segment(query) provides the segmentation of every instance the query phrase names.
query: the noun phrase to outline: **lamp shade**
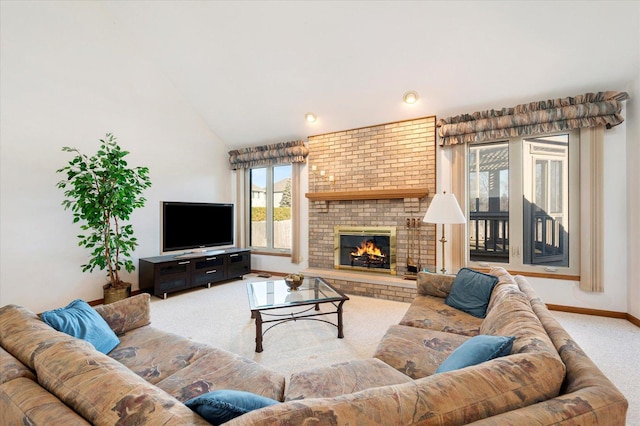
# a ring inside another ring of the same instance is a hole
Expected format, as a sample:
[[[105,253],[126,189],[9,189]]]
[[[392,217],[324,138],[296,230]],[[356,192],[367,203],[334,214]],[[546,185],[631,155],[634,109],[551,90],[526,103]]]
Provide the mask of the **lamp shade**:
[[[447,194],[446,192],[442,194],[436,194],[431,202],[422,222],[440,224],[459,224],[466,223],[466,220],[456,199],[454,194]]]

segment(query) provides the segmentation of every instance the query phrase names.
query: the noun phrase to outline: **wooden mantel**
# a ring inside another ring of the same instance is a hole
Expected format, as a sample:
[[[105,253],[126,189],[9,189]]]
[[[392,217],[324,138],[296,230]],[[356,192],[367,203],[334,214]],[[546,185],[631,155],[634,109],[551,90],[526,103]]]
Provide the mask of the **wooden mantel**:
[[[372,190],[346,191],[316,192],[305,193],[305,197],[312,201],[332,201],[355,200],[368,200],[391,199],[397,199],[416,198],[421,199],[427,196],[430,191],[426,188],[400,188],[398,189]]]

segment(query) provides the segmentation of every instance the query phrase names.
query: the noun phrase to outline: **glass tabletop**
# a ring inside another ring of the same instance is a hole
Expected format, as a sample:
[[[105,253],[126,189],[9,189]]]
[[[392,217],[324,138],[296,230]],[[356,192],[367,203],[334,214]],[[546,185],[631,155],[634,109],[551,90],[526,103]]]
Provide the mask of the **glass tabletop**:
[[[304,304],[309,304],[333,301],[348,300],[348,297],[333,288],[321,278],[317,277],[305,277],[301,286],[296,290],[289,289],[283,279],[247,283],[247,291],[251,310],[278,308]]]

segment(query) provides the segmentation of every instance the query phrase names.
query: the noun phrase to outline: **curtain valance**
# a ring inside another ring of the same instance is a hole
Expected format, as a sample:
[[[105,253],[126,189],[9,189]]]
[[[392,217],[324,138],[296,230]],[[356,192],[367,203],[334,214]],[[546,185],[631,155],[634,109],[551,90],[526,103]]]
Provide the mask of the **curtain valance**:
[[[622,107],[621,102],[630,98],[626,92],[608,91],[607,92],[589,93],[572,97],[554,99],[529,103],[499,110],[490,110],[461,115],[438,120],[437,125],[441,145],[452,145],[464,143],[471,143],[552,132],[603,125],[610,128],[625,121],[620,112]]]
[[[289,163],[304,163],[309,152],[303,141],[300,140],[253,147],[229,151],[229,161],[232,170],[243,169],[271,165]]]

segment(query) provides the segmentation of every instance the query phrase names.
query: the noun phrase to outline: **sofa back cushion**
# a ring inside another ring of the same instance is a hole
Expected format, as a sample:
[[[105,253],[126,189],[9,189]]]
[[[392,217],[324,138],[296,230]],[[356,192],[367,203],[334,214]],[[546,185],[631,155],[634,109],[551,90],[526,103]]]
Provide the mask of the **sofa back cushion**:
[[[501,284],[494,290],[491,307],[480,327],[480,333],[498,336],[516,336],[512,349],[512,354],[530,352],[546,352],[560,359],[556,349],[530,304],[526,295],[520,291],[518,286],[513,277],[506,272],[499,275]]]
[[[57,398],[34,381],[25,377],[20,377],[0,385],[0,425],[59,425],[87,426],[91,425]]]
[[[94,425],[161,424],[182,424],[207,425],[204,420],[181,403],[157,387],[150,384],[116,361],[98,352],[89,344],[80,340],[57,342],[36,354],[34,361],[36,371],[40,384],[79,414]]]
[[[421,295],[439,297],[444,299],[448,296],[455,277],[454,275],[447,275],[422,272],[417,273],[417,293]]]
[[[150,323],[150,295],[146,293],[139,294],[110,304],[96,306],[95,309],[104,319],[110,327],[117,335],[121,335],[131,330],[151,324]]]
[[[251,412],[230,421],[227,425],[322,424],[396,424],[444,425],[465,424],[552,398],[558,394],[562,380],[562,364],[559,360],[544,353],[512,355],[467,368],[434,375],[407,383],[374,388],[355,393],[329,398],[317,398],[292,401]]]
[[[27,367],[12,355],[5,350],[4,348],[0,347],[0,384],[7,382],[19,377],[24,377],[30,379],[35,380],[35,376],[32,370]]]
[[[0,344],[5,350],[16,358],[22,363],[34,371],[33,357],[40,351],[59,341],[70,341],[76,339],[68,335],[55,330],[51,327],[43,322],[36,314],[23,307],[15,305],[6,305],[0,309]]]

